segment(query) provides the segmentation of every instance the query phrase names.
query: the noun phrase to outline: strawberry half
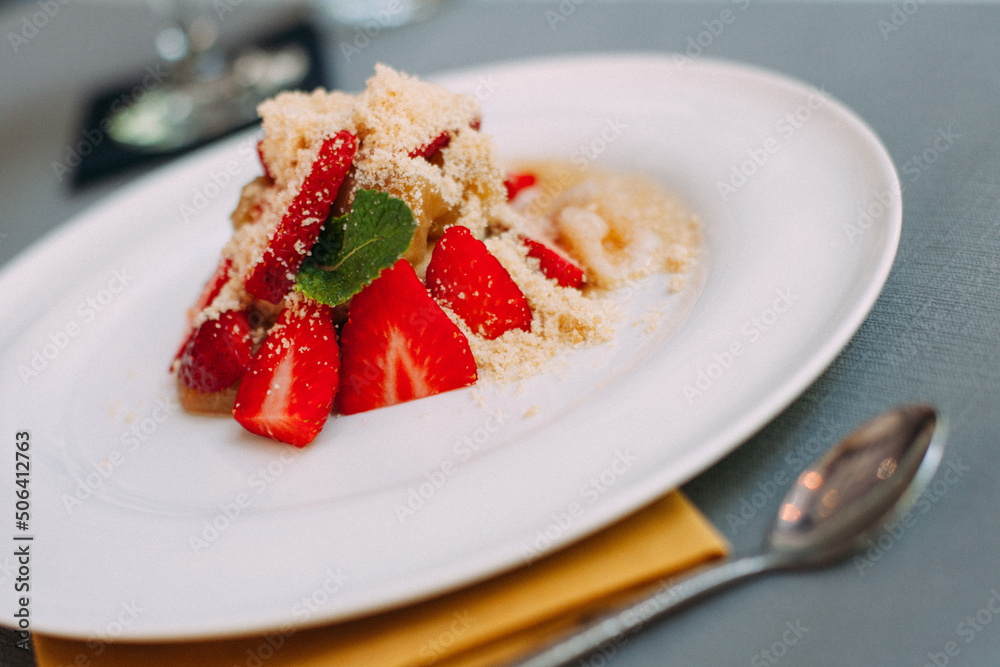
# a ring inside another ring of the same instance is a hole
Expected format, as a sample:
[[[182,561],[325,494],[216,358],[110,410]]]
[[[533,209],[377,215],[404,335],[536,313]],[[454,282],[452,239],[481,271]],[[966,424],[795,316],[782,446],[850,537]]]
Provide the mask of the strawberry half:
[[[465,336],[430,296],[406,260],[399,260],[393,267],[383,270],[379,277],[352,298],[349,309],[349,317],[341,332],[342,356],[341,385],[336,400],[337,409],[344,414],[353,414],[472,385],[477,379],[476,364]]]
[[[474,331],[493,340],[512,328],[530,331],[532,313],[523,293],[500,263],[489,251],[483,242],[475,238],[467,227],[453,226],[447,229],[435,246],[426,271],[426,282],[432,296],[447,305]]]
[[[536,184],[536,176],[530,173],[518,173],[508,173],[504,181],[507,194],[507,201],[513,200],[520,191],[531,187]]]
[[[250,270],[245,281],[246,290],[253,296],[272,303],[279,303],[292,287],[295,275],[305,257],[316,241],[341,186],[351,166],[356,149],[356,137],[347,131],[341,131],[334,136],[325,139],[302,187],[279,222],[261,258]]]
[[[308,300],[305,304],[284,309],[253,360],[239,387],[233,412],[236,421],[251,432],[299,447],[309,444],[322,429],[331,411],[338,386],[339,353],[330,306]]]
[[[185,386],[198,392],[207,393],[219,391],[230,386],[241,379],[249,367],[252,358],[250,328],[246,313],[240,309],[223,312],[218,318],[206,320],[192,333],[180,358],[178,376]]]
[[[522,236],[522,241],[528,250],[528,256],[538,259],[541,271],[548,278],[556,280],[560,286],[578,288],[582,287],[585,280],[585,273],[583,269],[560,251],[540,241]]]

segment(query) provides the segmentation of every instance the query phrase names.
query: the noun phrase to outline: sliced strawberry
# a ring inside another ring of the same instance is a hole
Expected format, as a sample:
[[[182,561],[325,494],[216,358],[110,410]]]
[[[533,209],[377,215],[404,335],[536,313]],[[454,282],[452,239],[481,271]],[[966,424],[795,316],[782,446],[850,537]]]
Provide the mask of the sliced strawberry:
[[[233,412],[236,421],[251,432],[299,447],[309,444],[322,429],[331,411],[338,386],[339,354],[331,307],[312,301],[284,310],[253,360],[239,387]]]
[[[465,226],[452,226],[447,229],[435,246],[426,273],[426,282],[432,296],[450,307],[472,330],[489,339],[494,339],[511,329],[530,331],[532,313],[523,293],[500,263],[478,239]]]
[[[249,367],[252,356],[251,348],[250,327],[246,313],[240,309],[223,312],[217,319],[207,319],[191,335],[180,359],[178,375],[183,384],[193,390],[205,393],[219,391],[228,387],[241,379]]]
[[[556,280],[559,285],[566,287],[581,288],[585,280],[585,273],[583,269],[557,249],[542,242],[523,236],[522,241],[528,249],[528,256],[538,259],[541,271],[548,278]]]
[[[194,337],[195,331],[189,326],[184,337],[183,341],[174,356],[169,369],[171,373],[175,370],[179,369],[180,362],[184,354]]]
[[[265,175],[269,179],[273,181],[273,177],[267,164],[264,157],[262,149],[263,140],[259,140],[257,144],[257,153]]]
[[[183,342],[174,357],[172,365],[179,362],[193,336],[194,332],[191,326],[195,317],[212,303],[221,291],[228,280],[233,261],[228,258],[222,258],[214,274],[205,285],[197,301],[188,312],[189,327]]]
[[[422,144],[408,153],[409,158],[422,157],[426,159],[430,159],[441,149],[445,147],[450,143],[451,137],[447,131],[443,131],[428,144]]]
[[[528,173],[523,173],[513,172],[507,174],[504,183],[506,188],[508,201],[513,200],[520,191],[526,189],[535,185],[536,181],[535,175]]]
[[[340,388],[336,401],[338,410],[344,414],[353,414],[415,399],[471,385],[478,379],[476,365],[466,338],[428,293],[406,260],[400,260],[352,298],[349,316],[341,331],[343,361]]]
[[[350,168],[356,149],[356,137],[345,130],[325,140],[301,189],[279,222],[261,258],[251,269],[245,281],[246,290],[253,296],[272,303],[278,303],[289,291],[303,259],[315,243],[343,181]]]
[[[229,279],[232,266],[232,259],[223,257],[218,265],[214,274],[205,285],[202,292],[191,311],[191,319],[203,310],[211,305]]]

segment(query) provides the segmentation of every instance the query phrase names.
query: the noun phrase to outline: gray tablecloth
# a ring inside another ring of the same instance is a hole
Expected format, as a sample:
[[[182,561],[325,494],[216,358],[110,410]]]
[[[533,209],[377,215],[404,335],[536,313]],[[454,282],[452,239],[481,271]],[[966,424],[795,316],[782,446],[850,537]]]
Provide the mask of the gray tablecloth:
[[[1000,370],[1000,5],[944,6],[909,0],[888,4],[785,4],[746,0],[715,4],[575,0],[499,3],[465,3],[452,0],[428,21],[400,29],[377,31],[363,49],[344,49],[358,37],[350,28],[330,29],[327,55],[338,84],[357,90],[379,60],[421,75],[462,66],[533,55],[622,50],[683,51],[727,8],[734,18],[701,49],[704,56],[733,59],[772,68],[823,89],[853,108],[882,138],[896,164],[904,190],[904,224],[899,253],[884,292],[856,336],[822,376],[790,408],[732,454],[684,488],[740,553],[758,545],[780,496],[773,483],[791,474],[793,452],[835,439],[881,409],[903,402],[926,401],[937,405],[950,417],[950,441],[939,476],[908,524],[886,534],[855,559],[826,571],[772,576],[719,595],[580,663],[584,665],[831,665],[997,665],[1000,657]],[[64,16],[15,56],[6,37],[0,49],[0,151],[0,262],[5,260],[128,177],[70,197],[54,177],[51,166],[66,146],[77,102],[102,68],[121,71],[152,54],[141,38],[152,33],[135,12],[63,5]],[[93,68],[71,78],[56,70],[75,50],[92,56]],[[3,33],[35,6],[27,3],[8,8]],[[0,658],[4,665],[31,664],[9,648],[6,637]],[[132,42],[101,46],[93,41],[101,35],[132,35]]]

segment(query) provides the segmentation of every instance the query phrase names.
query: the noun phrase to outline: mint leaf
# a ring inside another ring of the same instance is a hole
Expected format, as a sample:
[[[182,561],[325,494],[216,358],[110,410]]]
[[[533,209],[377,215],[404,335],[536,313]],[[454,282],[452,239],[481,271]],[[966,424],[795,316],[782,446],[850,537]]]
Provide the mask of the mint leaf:
[[[409,247],[417,226],[416,220],[406,203],[385,193],[363,189],[356,192],[351,211],[347,215],[329,219],[325,224],[316,243],[300,268],[296,278],[298,289],[311,298],[329,305],[338,305],[346,301],[377,277],[383,269],[393,265]]]

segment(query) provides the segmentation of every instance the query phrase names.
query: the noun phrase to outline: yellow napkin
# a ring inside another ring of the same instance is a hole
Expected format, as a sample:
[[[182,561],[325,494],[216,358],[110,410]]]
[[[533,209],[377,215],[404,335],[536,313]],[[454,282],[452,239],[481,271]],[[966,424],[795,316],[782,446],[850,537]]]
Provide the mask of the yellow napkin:
[[[676,491],[603,531],[529,565],[441,597],[377,615],[306,630],[289,629],[255,637],[198,642],[141,644],[96,644],[50,636],[34,635],[38,667],[76,666],[83,655],[89,667],[184,667],[262,667],[399,667],[436,664],[457,667],[501,664],[553,639],[587,615],[601,609],[635,589],[726,554],[726,541],[683,495]]]

